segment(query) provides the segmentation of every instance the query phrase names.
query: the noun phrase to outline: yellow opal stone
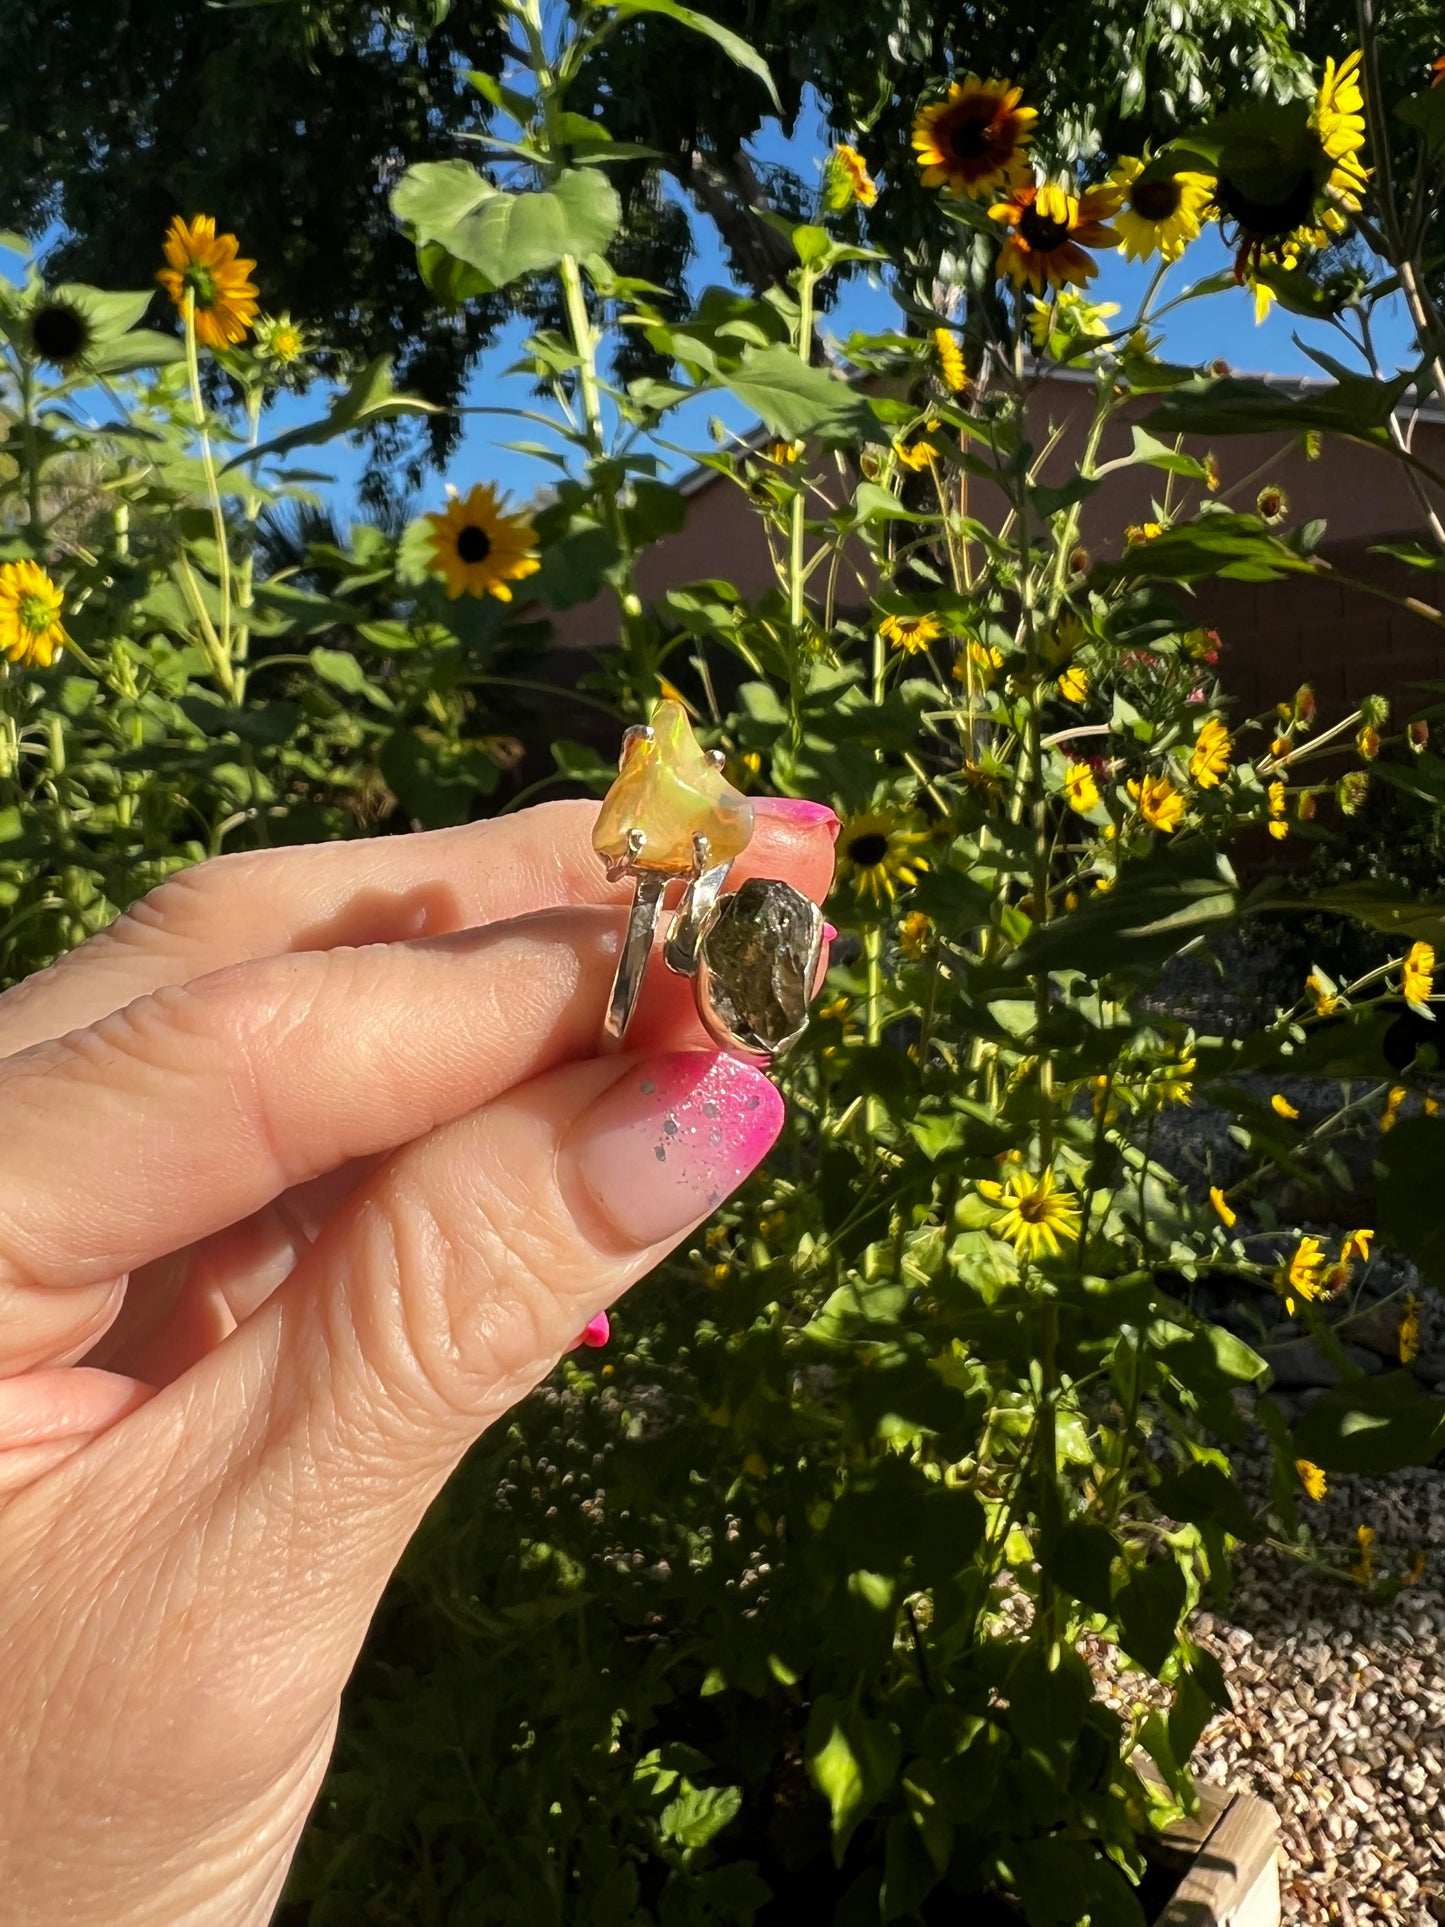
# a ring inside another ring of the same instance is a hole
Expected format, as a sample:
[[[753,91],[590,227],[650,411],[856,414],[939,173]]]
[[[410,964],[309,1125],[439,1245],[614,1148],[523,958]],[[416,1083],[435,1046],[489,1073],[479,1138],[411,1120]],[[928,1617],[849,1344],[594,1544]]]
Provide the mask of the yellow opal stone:
[[[744,850],[753,834],[752,804],[730,784],[697,743],[682,704],[663,699],[653,709],[650,737],[637,731],[624,746],[619,774],[605,797],[593,834],[593,850],[612,863],[628,862],[632,831],[642,832],[643,846],[633,861],[635,868],[680,875],[693,871],[695,836],[707,838],[709,865],[732,860]]]

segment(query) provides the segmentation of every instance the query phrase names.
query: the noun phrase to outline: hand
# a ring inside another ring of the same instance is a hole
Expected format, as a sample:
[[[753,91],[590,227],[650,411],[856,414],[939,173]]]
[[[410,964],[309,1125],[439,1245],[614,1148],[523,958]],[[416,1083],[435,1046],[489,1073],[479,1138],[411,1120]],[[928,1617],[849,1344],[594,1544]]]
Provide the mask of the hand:
[[[431,1499],[476,1436],[547,1374],[584,1325],[689,1233],[763,1156],[781,1126],[782,1102],[762,1074],[708,1047],[683,979],[651,977],[625,1056],[595,1056],[622,926],[625,891],[607,886],[588,846],[591,806],[559,803],[458,831],[225,858],[180,875],[75,954],[0,999],[0,1701],[10,1771],[0,1802],[0,1888],[7,1927],[264,1922],[274,1905],[333,1740],[340,1693],[386,1579]],[[831,874],[830,813],[763,808],[740,873],[780,875],[817,897]]]

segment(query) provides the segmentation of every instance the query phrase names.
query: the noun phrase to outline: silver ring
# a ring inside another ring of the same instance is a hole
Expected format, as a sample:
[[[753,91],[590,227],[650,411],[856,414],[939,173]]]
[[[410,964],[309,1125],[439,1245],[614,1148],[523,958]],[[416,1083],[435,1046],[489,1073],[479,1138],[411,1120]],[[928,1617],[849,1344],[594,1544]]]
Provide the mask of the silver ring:
[[[684,886],[667,928],[662,957],[670,972],[693,979],[699,1016],[709,1036],[724,1048],[749,1056],[774,1056],[790,1047],[803,1034],[822,949],[823,918],[818,907],[785,881],[751,877],[731,896],[723,893],[736,854],[751,835],[751,806],[721,778],[722,756],[698,749],[681,705],[668,701],[656,706],[653,725],[631,727],[624,736],[617,782],[605,801],[593,840],[611,881],[632,880],[634,893],[604,1022],[605,1042],[616,1049],[633,1019],[671,884]],[[639,802],[628,768],[638,759],[650,782],[669,756],[668,781],[679,785],[664,798],[674,828],[666,862],[649,863],[646,831],[626,824]],[[716,863],[709,835],[694,831],[686,863],[679,862],[677,808],[682,795],[683,824],[694,805],[730,853]]]

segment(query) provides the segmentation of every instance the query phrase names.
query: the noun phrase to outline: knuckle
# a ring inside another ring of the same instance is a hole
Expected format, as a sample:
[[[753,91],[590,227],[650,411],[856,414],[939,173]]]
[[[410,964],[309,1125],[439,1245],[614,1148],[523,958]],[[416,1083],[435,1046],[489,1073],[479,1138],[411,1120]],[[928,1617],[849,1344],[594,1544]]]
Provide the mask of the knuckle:
[[[363,1287],[346,1298],[355,1344],[386,1404],[408,1425],[442,1416],[474,1422],[504,1409],[532,1388],[553,1364],[558,1348],[559,1308],[555,1243],[530,1200],[518,1210],[489,1178],[483,1196],[461,1199],[428,1172],[407,1172],[404,1160],[357,1213],[353,1253],[365,1275]]]

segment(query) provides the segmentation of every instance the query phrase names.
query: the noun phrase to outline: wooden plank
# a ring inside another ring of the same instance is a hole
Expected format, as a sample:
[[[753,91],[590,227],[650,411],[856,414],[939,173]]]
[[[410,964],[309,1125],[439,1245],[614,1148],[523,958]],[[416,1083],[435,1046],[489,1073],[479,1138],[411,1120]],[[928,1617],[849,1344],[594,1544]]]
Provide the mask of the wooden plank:
[[[1158,1927],[1278,1927],[1280,1916],[1277,1862],[1277,1819],[1271,1806],[1252,1795],[1237,1793],[1224,1810],[1159,1919]]]

